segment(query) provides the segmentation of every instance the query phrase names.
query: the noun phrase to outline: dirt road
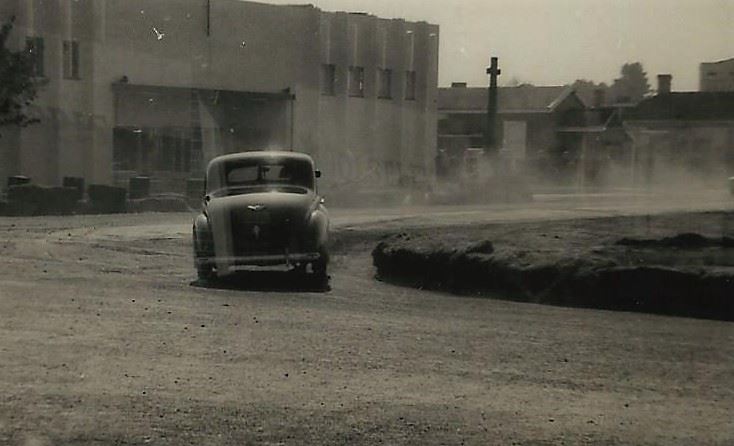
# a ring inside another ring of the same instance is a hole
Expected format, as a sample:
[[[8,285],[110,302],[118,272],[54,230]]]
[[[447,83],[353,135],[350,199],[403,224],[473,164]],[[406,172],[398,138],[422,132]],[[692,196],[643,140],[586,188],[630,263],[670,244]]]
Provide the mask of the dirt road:
[[[617,203],[614,197],[590,197],[587,203],[546,196],[535,205],[434,209],[426,216],[423,209],[380,211],[333,211],[334,225],[343,234],[356,234],[348,248],[335,256],[329,293],[286,287],[287,273],[249,276],[232,287],[206,288],[195,286],[190,254],[190,214],[161,214],[0,219],[0,443],[28,445],[194,444],[734,444],[734,326],[730,323],[553,307],[447,295],[395,287],[374,281],[369,252],[372,242],[357,235],[368,229],[478,222],[573,218],[666,211],[682,206],[678,202]],[[725,200],[697,201],[698,208],[717,209],[728,205]]]

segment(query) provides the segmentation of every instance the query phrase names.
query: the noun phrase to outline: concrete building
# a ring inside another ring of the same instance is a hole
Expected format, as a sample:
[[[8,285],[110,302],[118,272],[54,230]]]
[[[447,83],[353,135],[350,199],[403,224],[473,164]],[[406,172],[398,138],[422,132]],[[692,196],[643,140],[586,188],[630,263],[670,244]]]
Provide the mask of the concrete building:
[[[125,184],[130,175],[151,175],[154,190],[182,190],[185,178],[200,176],[206,161],[221,153],[272,147],[292,148],[312,154],[325,174],[324,185],[334,191],[365,184],[380,186],[407,180],[421,182],[431,179],[436,146],[436,108],[439,27],[425,23],[382,19],[367,14],[322,11],[312,6],[279,6],[232,0],[8,0],[0,2],[0,20],[17,17],[13,40],[19,49],[28,44],[37,59],[37,75],[42,87],[34,109],[42,123],[22,130],[3,127],[0,142],[0,175],[27,174],[39,183],[58,184],[64,176],[83,176],[88,183]]]
[[[502,149],[509,153],[518,165],[522,165],[541,182],[548,175],[560,177],[564,175],[557,169],[565,169],[558,160],[575,156],[580,150],[580,137],[574,134],[559,132],[559,128],[583,125],[585,105],[571,88],[560,86],[540,87],[532,86],[498,87],[498,140]],[[466,148],[483,146],[483,134],[486,123],[487,88],[467,88],[465,83],[454,83],[451,88],[440,88],[438,99],[439,124],[437,145],[442,155],[452,159],[460,158]]]
[[[700,92],[707,92],[734,91],[734,58],[729,59],[716,62],[705,63],[701,63],[699,68],[700,74]]]

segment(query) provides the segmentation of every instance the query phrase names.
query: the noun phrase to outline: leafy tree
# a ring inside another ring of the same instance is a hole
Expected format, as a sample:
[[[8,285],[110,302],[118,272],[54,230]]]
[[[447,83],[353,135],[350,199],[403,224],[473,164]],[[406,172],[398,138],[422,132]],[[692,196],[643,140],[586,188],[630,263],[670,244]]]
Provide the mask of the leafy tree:
[[[503,86],[508,87],[526,87],[533,86],[533,84],[529,82],[524,81],[518,77],[514,76],[508,80]]]
[[[627,102],[639,102],[650,90],[650,86],[645,72],[641,63],[636,62],[632,63],[624,64],[621,69],[621,78],[615,79],[610,89],[610,95],[614,102],[620,103]]]
[[[608,94],[609,86],[604,82],[597,84],[593,81],[584,79],[578,79],[571,86],[576,92],[579,97],[589,106],[595,105],[595,90],[603,90],[606,97]]]
[[[27,49],[19,51],[12,51],[6,46],[13,27],[14,17],[0,27],[0,127],[14,125],[22,127],[38,122],[38,120],[27,115],[27,108],[35,98],[37,93],[35,80],[33,76],[33,57]]]

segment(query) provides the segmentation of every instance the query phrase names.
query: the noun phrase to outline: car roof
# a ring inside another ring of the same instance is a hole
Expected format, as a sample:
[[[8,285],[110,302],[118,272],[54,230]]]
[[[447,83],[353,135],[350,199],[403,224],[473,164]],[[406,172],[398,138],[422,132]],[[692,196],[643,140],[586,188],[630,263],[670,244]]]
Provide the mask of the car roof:
[[[307,153],[298,152],[275,150],[263,150],[261,151],[253,151],[234,153],[218,156],[212,159],[209,164],[210,167],[215,164],[226,162],[252,159],[275,158],[297,159],[313,163],[312,159]]]

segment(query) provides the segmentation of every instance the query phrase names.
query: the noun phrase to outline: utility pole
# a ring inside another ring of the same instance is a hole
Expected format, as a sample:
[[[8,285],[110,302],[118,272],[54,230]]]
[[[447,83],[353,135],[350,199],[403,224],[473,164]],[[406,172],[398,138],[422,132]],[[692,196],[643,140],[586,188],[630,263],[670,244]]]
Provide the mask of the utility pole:
[[[501,74],[501,70],[498,67],[498,57],[491,57],[490,67],[486,71],[490,78],[490,81],[488,91],[488,98],[486,120],[486,126],[484,135],[485,143],[485,150],[488,152],[494,152],[497,148],[496,141],[497,119],[498,94],[497,89],[497,77]]]
[[[207,37],[211,35],[211,0],[207,0],[206,5],[206,33]]]

